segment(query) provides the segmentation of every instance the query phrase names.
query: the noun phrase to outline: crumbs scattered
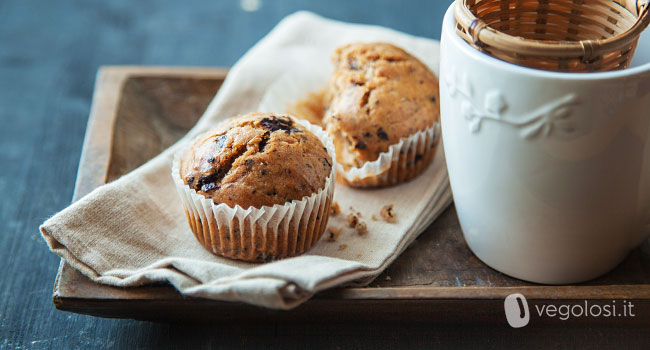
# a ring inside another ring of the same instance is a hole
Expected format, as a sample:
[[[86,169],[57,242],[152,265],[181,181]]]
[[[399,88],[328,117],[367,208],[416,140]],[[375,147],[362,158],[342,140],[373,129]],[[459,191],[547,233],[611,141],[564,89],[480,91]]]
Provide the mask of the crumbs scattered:
[[[333,202],[331,205],[330,209],[330,213],[333,217],[334,216],[338,215],[341,211],[339,204],[337,202]]]
[[[362,217],[361,213],[354,210],[354,208],[350,207],[350,208],[353,212],[347,215],[347,223],[350,228],[354,228],[359,235],[363,235],[367,233],[368,229],[366,223],[362,222],[359,218]]]
[[[362,214],[354,209],[351,205],[349,209],[350,209],[350,212],[351,210],[354,214],[355,212],[358,217],[362,217]]]
[[[328,227],[329,235],[327,239],[328,241],[332,242],[336,241],[341,234],[342,234],[343,230],[342,228],[330,227]]]
[[[357,232],[359,235],[363,235],[367,233],[368,231],[367,226],[363,221],[362,223],[361,221],[357,223],[356,227],[355,227]]]
[[[381,210],[380,214],[383,219],[388,222],[393,223],[397,221],[396,215],[393,208],[393,204],[392,204],[384,206]]]
[[[358,258],[362,257],[362,254],[360,253],[356,255],[356,258]]]
[[[376,215],[373,214],[372,216],[372,220],[375,221],[379,220],[378,219],[376,216]]]
[[[387,275],[385,279],[387,281],[391,281],[391,277]]]
[[[341,244],[338,249],[341,250],[343,250],[347,248],[349,246],[346,244]]]
[[[357,215],[353,213],[349,213],[351,214],[348,214],[347,219],[348,226],[352,228],[356,228],[357,224],[359,223],[359,219]]]

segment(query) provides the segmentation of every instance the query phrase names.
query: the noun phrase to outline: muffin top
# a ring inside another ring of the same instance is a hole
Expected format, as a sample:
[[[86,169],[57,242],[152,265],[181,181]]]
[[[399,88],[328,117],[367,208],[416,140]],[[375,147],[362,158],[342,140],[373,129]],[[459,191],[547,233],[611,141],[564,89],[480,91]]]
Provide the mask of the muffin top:
[[[386,43],[354,43],[337,48],[333,55],[334,72],[330,80],[327,93],[330,104],[323,121],[329,134],[333,136],[336,146],[337,160],[345,166],[361,166],[364,162],[376,160],[380,153],[388,151],[390,145],[398,143],[401,138],[433,126],[439,115],[439,88],[437,78],[422,62],[396,46]]]
[[[226,121],[199,137],[190,147],[181,159],[179,174],[185,183],[202,195],[213,200],[215,204],[224,203],[231,207],[238,205],[245,209],[252,206],[257,208],[299,200],[316,192],[324,187],[332,166],[332,160],[322,142],[312,133],[287,116],[267,113],[250,113]]]

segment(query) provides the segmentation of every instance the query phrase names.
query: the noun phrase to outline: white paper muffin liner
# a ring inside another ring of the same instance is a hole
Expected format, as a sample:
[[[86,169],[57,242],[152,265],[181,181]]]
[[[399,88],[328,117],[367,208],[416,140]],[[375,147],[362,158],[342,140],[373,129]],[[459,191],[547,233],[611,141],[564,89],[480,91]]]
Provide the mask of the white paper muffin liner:
[[[323,188],[310,196],[291,202],[258,208],[250,207],[245,209],[237,205],[233,208],[224,203],[216,204],[210,199],[205,197],[186,185],[180,175],[180,160],[187,148],[175,154],[172,166],[171,174],[191,229],[201,244],[215,254],[246,261],[264,261],[298,255],[304,252],[317,243],[326,229],[336,180],[336,156],[332,140],[323,129],[303,120],[291,118],[296,122],[315,135],[325,146],[332,159],[332,169]]]
[[[390,146],[388,151],[381,153],[377,159],[373,161],[366,162],[360,167],[351,167],[346,170],[342,164],[337,164],[338,170],[342,179],[348,184],[355,187],[377,187],[397,184],[412,179],[423,171],[432,160],[439,140],[440,131],[439,120],[436,120],[433,126],[406,137],[401,138],[399,142]]]

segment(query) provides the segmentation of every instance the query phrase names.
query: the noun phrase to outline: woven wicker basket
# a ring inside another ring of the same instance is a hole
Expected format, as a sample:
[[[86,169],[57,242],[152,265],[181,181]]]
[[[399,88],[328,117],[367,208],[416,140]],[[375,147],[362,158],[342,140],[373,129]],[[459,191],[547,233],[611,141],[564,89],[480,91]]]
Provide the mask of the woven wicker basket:
[[[648,0],[540,0],[456,0],[455,13],[457,32],[462,38],[474,47],[496,58],[515,64],[539,69],[568,72],[583,72],[606,71],[626,68],[631,61],[639,36],[650,22],[650,18]]]

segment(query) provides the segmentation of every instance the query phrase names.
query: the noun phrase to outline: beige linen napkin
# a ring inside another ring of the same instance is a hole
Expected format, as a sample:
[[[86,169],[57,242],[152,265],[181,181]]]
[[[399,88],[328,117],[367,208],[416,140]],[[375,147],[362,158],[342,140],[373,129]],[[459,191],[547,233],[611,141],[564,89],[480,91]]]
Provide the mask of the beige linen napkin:
[[[409,183],[381,190],[355,190],[337,183],[335,197],[343,212],[330,220],[330,225],[343,226],[350,206],[363,214],[362,220],[367,223],[369,232],[362,236],[347,228],[335,243],[324,238],[304,256],[263,264],[245,263],[215,256],[203,248],[191,234],[170,176],[171,156],[193,136],[226,118],[255,110],[269,85],[285,72],[298,65],[327,64],[332,50],[345,42],[380,40],[392,42],[410,51],[437,70],[438,45],[435,41],[414,37],[379,27],[339,23],[301,11],[284,19],[275,29],[243,56],[230,72],[219,92],[195,128],[184,138],[169,149],[134,171],[109,184],[102,186],[45,222],[40,228],[43,236],[52,251],[95,282],[117,286],[136,286],[166,280],[185,295],[232,301],[240,301],[272,308],[287,309],[299,305],[320,290],[343,284],[368,283],[385,269],[450,203],[451,199],[442,147],[438,148],[434,163],[421,175]],[[394,203],[398,219],[397,224],[371,220],[373,214],[378,217],[382,205]]]

